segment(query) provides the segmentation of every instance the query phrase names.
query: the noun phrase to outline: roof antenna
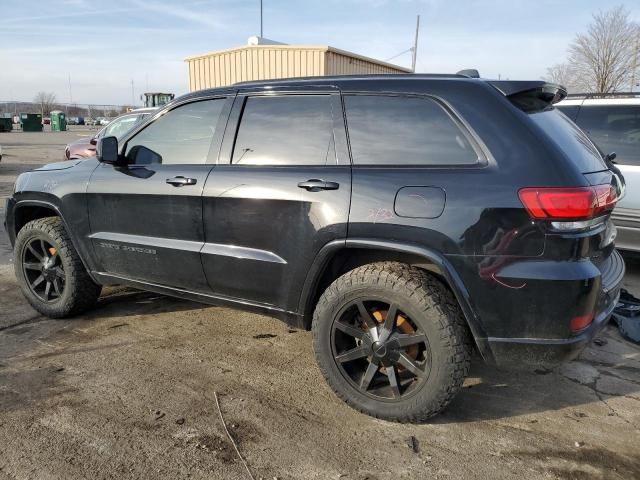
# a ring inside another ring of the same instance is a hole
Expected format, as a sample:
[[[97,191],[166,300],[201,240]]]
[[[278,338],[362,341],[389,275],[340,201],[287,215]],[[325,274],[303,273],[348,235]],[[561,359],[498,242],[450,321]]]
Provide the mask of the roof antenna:
[[[480,78],[480,75],[477,69],[465,69],[457,72],[456,75],[460,75],[465,76],[469,78]]]

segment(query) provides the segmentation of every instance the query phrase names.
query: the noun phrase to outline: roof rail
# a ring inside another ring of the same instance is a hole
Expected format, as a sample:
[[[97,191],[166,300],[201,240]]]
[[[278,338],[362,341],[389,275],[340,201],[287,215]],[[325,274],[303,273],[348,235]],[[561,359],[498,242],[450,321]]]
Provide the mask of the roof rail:
[[[586,99],[599,98],[632,98],[640,96],[640,92],[612,92],[610,93],[572,93],[568,94],[566,98],[569,99],[582,98]]]

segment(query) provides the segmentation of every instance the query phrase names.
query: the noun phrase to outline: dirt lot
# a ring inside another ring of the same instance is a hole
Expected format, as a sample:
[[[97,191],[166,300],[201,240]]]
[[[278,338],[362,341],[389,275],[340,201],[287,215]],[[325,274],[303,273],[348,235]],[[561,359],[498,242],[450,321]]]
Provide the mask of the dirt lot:
[[[215,393],[228,426],[256,479],[518,478],[531,479],[640,479],[640,348],[623,340],[612,326],[601,335],[601,345],[593,345],[578,360],[554,372],[505,373],[483,366],[477,357],[464,389],[443,415],[424,425],[399,425],[376,420],[353,411],[336,398],[324,382],[313,360],[310,332],[294,331],[272,318],[122,289],[105,290],[98,307],[86,316],[64,321],[47,320],[32,311],[16,288],[9,245],[2,230],[0,244],[0,479],[205,478],[244,479],[248,476],[226,436],[216,407]],[[74,131],[65,133],[0,134],[5,156],[0,164],[0,197],[9,194],[15,174],[61,157],[63,145],[84,132]],[[640,261],[628,262],[627,287],[640,296]]]

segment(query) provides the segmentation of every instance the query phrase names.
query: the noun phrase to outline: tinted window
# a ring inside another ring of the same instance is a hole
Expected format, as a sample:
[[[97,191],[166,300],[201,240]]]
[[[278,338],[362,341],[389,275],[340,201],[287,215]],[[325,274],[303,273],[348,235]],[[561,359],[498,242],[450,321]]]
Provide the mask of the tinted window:
[[[458,125],[444,109],[433,100],[425,98],[357,95],[345,97],[346,114],[353,161],[356,164],[399,165],[451,165],[474,164],[479,161],[478,155],[469,140]]]
[[[235,144],[232,163],[237,164],[272,165],[321,165],[336,164],[332,125],[331,100],[330,95],[289,95],[291,96],[251,97],[247,98],[244,108]]]
[[[206,162],[217,123],[224,103],[224,99],[216,99],[187,104],[176,108],[157,119],[146,128],[133,137],[127,144],[127,155],[133,163],[192,164],[201,164]]]
[[[580,107],[577,105],[566,105],[568,106],[557,105],[556,108],[566,115],[569,118],[574,121],[575,121],[578,111]]]
[[[612,105],[608,106],[583,106],[577,120],[578,124],[598,146],[604,154],[616,152],[617,156],[615,161],[621,164],[640,165],[640,106]]]
[[[541,112],[529,114],[530,118],[537,124],[556,145],[560,150],[564,151],[567,158],[575,164],[582,173],[601,171],[607,168],[600,154],[595,146],[579,127],[556,109],[552,108]]]

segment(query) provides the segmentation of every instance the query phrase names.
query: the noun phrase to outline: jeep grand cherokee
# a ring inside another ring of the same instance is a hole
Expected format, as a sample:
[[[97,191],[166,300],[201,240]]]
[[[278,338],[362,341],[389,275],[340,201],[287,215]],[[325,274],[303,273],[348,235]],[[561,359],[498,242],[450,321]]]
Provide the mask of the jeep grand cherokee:
[[[52,164],[19,176],[6,210],[6,226],[14,248],[17,282],[36,311],[54,318],[79,314],[94,305],[103,285],[119,284],[200,301],[262,311],[313,331],[313,345],[318,364],[329,385],[348,404],[373,416],[400,421],[421,421],[441,411],[459,390],[467,373],[473,347],[487,363],[512,366],[552,365],[575,358],[607,321],[617,298],[625,264],[614,248],[615,230],[609,216],[622,190],[591,141],[553,105],[567,94],[562,87],[538,81],[491,81],[459,75],[329,77],[246,83],[227,88],[199,91],[177,99],[119,140],[112,136],[99,139],[97,159]]]

